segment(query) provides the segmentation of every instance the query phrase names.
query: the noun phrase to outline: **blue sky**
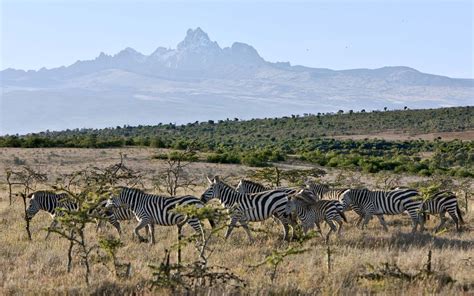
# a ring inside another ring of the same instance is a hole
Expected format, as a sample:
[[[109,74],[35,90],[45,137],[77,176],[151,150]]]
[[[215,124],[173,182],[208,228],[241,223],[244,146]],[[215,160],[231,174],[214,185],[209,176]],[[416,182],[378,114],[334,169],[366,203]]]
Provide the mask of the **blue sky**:
[[[473,1],[315,1],[311,2],[277,1],[123,1],[49,1],[1,0],[1,53],[0,68],[38,69],[44,66],[48,68],[71,64],[78,60],[93,59],[102,51],[111,55],[128,46],[148,55],[158,46],[174,47],[183,39],[187,29],[199,26],[222,47],[229,46],[235,41],[245,42],[255,47],[263,58],[269,61],[289,61],[294,64],[335,69],[374,68],[390,65],[410,66],[424,72],[455,77],[474,78],[473,61]]]

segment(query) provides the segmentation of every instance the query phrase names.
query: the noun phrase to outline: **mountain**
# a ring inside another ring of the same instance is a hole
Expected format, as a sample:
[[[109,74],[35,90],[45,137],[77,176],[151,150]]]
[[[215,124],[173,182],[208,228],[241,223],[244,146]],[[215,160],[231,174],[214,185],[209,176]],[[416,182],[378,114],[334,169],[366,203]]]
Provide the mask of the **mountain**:
[[[101,53],[94,60],[78,61],[69,66],[35,71],[8,69],[1,71],[0,134],[25,133],[47,130],[57,130],[87,127],[101,127],[121,125],[156,124],[160,122],[170,122],[183,123],[210,119],[268,117],[292,114],[312,113],[354,109],[402,108],[406,106],[413,108],[471,105],[474,100],[474,79],[458,79],[422,73],[409,67],[385,67],[378,69],[335,70],[294,66],[289,63],[265,61],[252,46],[237,41],[230,47],[222,48],[201,29],[188,30],[184,39],[173,49],[159,47],[147,56],[129,47],[113,55]]]

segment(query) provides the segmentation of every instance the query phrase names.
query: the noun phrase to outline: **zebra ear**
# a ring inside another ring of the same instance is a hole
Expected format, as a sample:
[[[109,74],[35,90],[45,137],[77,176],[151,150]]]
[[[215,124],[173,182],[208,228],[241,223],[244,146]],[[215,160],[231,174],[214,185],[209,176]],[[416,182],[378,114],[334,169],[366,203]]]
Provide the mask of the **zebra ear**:
[[[207,175],[206,177],[207,179],[210,184],[213,184],[213,182]]]
[[[214,182],[216,183],[220,181],[219,177],[217,174],[214,178]]]

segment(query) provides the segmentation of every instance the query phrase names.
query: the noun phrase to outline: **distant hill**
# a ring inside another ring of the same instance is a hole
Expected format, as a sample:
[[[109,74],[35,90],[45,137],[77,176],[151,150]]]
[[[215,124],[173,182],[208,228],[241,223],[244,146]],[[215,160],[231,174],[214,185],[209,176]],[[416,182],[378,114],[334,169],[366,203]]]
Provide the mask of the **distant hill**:
[[[423,108],[470,105],[474,100],[474,79],[458,79],[422,73],[409,67],[385,67],[378,69],[335,70],[293,66],[288,63],[273,63],[265,61],[252,46],[236,42],[230,47],[222,48],[210,39],[206,33],[198,28],[188,30],[185,39],[174,49],[159,47],[149,55],[144,55],[131,48],[127,48],[114,55],[101,54],[94,60],[78,61],[70,66],[32,71],[9,69],[0,72],[2,95],[0,117],[0,134],[24,133],[82,127],[103,127],[121,125],[150,125],[162,122],[184,123],[211,119],[268,117],[339,110],[350,110],[393,108]]]

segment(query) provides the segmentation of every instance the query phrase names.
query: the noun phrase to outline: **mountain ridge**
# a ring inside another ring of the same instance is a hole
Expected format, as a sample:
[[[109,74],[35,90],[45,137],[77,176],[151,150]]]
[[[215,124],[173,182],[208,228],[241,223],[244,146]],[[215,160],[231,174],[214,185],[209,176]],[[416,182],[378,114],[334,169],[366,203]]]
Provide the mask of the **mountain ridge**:
[[[27,70],[6,69],[0,72],[3,104],[0,123],[0,133],[27,132],[63,128],[112,126],[126,124],[152,124],[158,121],[183,122],[231,117],[247,118],[284,115],[290,113],[324,112],[342,109],[357,109],[400,108],[406,105],[417,108],[471,105],[474,98],[474,79],[460,79],[424,73],[406,66],[390,66],[374,69],[359,69],[337,70],[292,65],[288,62],[270,62],[261,57],[255,48],[245,43],[235,41],[231,46],[221,48],[217,42],[211,40],[206,32],[199,28],[187,30],[185,38],[174,49],[158,47],[147,56],[129,46],[112,55],[101,52],[95,59],[78,61],[73,64],[49,69]],[[29,118],[39,112],[46,121],[39,123]],[[19,128],[14,114],[21,114],[23,127]],[[61,126],[48,118],[61,117]],[[110,114],[108,118],[100,118],[103,112]],[[132,114],[119,114],[125,110]],[[84,101],[90,105],[83,108]]]

